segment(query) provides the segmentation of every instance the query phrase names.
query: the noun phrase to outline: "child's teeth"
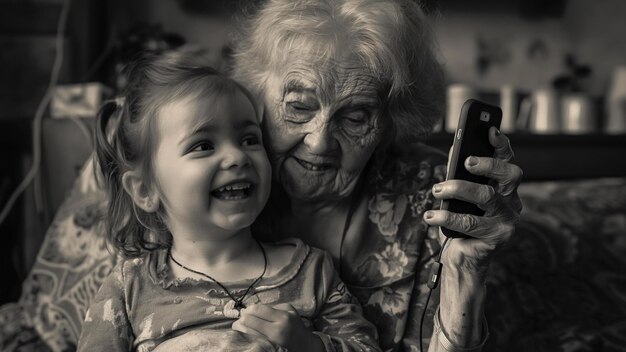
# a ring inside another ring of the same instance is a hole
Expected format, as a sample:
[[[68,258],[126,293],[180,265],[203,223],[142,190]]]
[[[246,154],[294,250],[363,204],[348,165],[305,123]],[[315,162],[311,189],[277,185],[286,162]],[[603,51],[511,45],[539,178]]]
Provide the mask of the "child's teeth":
[[[222,187],[217,190],[220,192],[236,190],[241,190],[246,189],[250,187],[250,184],[248,183],[238,183],[230,185],[229,185]]]

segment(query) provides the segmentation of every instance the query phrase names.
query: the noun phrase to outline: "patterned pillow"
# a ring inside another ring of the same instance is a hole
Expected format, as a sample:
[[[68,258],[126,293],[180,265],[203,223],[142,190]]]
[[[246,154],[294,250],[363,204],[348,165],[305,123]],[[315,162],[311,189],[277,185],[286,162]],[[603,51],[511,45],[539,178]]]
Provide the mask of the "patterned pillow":
[[[497,254],[492,263],[489,277],[486,310],[491,335],[484,351],[622,351],[626,343],[626,240],[626,178],[532,183],[522,185],[519,190],[524,204],[524,210],[513,240]]]
[[[22,295],[19,302],[35,330],[50,348],[56,351],[75,350],[84,316],[92,299],[116,262],[116,257],[106,241],[102,224],[103,214],[106,208],[106,195],[96,184],[93,169],[93,158],[89,158],[85,164],[68,197],[61,206],[46,234],[35,263],[23,285]]]

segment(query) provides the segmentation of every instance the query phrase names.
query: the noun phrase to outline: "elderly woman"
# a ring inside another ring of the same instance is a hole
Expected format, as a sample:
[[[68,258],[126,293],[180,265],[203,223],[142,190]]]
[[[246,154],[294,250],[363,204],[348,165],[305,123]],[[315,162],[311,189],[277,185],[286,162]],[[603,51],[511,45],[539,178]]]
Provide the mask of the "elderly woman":
[[[442,241],[438,225],[464,233],[472,237],[450,240],[441,255],[443,270],[440,288],[435,293],[424,324],[430,351],[479,351],[489,335],[482,311],[485,304],[485,278],[493,252],[512,236],[522,206],[516,192],[523,172],[511,162],[513,154],[507,137],[493,128],[488,139],[497,150],[494,158],[469,157],[464,164],[470,172],[492,178],[490,186],[461,181],[445,181],[445,156],[419,143],[441,116],[444,102],[442,69],[436,61],[431,30],[419,6],[408,0],[269,0],[251,16],[235,51],[234,75],[254,90],[264,105],[265,141],[274,170],[273,195],[256,229],[272,239],[294,236],[330,252],[341,276],[363,305],[366,317],[377,326],[383,350],[419,350],[420,346],[420,318],[427,307],[429,267],[437,259]],[[477,204],[487,212],[483,217],[438,210],[438,199],[461,199]]]

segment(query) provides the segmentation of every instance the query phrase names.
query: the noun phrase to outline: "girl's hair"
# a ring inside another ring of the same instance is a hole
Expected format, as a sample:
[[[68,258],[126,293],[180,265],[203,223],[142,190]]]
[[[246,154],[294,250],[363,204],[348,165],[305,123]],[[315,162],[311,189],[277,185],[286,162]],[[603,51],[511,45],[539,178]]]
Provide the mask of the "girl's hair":
[[[157,211],[152,213],[144,211],[135,205],[132,198],[123,188],[122,177],[126,171],[139,170],[144,183],[148,186],[159,186],[152,171],[154,150],[159,138],[156,128],[156,117],[161,107],[175,100],[188,97],[197,98],[234,94],[239,91],[245,94],[251,102],[258,117],[258,108],[251,94],[242,86],[204,63],[203,58],[191,52],[181,50],[158,55],[145,54],[127,67],[129,80],[121,96],[104,104],[97,115],[95,130],[97,164],[103,177],[99,181],[105,184],[109,201],[105,222],[108,237],[112,244],[127,256],[136,256],[151,250],[171,246],[171,236],[164,221],[165,209],[161,201]]]
[[[385,101],[386,115],[390,117],[394,136],[393,145],[400,146],[419,140],[431,131],[435,122],[443,116],[445,101],[443,70],[436,58],[434,37],[426,16],[415,0],[268,0],[258,9],[250,8],[242,22],[234,51],[234,74],[237,79],[249,85],[255,94],[262,93],[269,74],[283,72],[290,62],[305,54],[311,54],[304,57],[318,57],[324,60],[340,60],[339,51],[348,50],[356,55],[365,69],[377,78],[381,95]]]

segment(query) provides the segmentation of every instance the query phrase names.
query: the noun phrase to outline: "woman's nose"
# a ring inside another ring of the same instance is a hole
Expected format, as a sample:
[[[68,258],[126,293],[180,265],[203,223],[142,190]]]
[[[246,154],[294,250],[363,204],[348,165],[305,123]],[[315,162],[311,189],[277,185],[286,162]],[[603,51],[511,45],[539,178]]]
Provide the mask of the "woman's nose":
[[[327,122],[316,125],[309,131],[307,133],[304,138],[304,143],[312,154],[323,155],[336,150],[338,146],[338,143],[333,134],[331,125],[328,120]]]
[[[224,146],[222,151],[223,155],[221,163],[221,169],[229,169],[235,167],[244,167],[250,165],[250,160],[247,154],[237,145],[231,144]]]

